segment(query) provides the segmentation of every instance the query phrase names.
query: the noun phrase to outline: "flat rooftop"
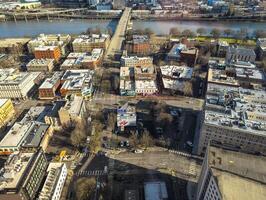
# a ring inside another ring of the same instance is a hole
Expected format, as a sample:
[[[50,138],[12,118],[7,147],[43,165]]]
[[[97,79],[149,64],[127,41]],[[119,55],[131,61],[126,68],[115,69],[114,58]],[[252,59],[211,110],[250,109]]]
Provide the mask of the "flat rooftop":
[[[54,61],[54,59],[34,59],[30,61],[27,65],[27,67],[34,66],[47,66],[53,63]]]
[[[58,81],[60,81],[61,78],[63,74],[63,72],[54,72],[52,77],[48,78],[46,78],[44,82],[43,82],[39,88],[40,89],[49,89],[53,88]]]
[[[0,109],[6,102],[10,99],[0,99]]]
[[[208,150],[208,163],[214,174],[217,179],[220,191],[222,195],[224,200],[239,199],[250,200],[265,199],[266,191],[266,157],[253,155],[244,153],[227,150],[218,147],[210,146]]]
[[[163,76],[175,79],[191,79],[193,72],[193,68],[192,68],[185,66],[175,66],[168,65],[164,66],[160,66],[160,68],[162,75]]]
[[[18,188],[17,188],[21,182],[25,177],[24,176],[24,172],[25,174],[26,170],[30,164],[33,157],[34,153],[26,153],[18,152],[10,155],[5,163],[5,165],[2,169],[1,168],[2,172],[0,175],[0,180],[1,178],[0,185],[0,190],[11,189],[20,189]]]
[[[100,34],[102,35],[95,34],[91,34],[93,35],[80,35],[73,41],[73,45],[77,44],[84,45],[91,43],[101,43],[106,41],[110,36],[106,34]]]

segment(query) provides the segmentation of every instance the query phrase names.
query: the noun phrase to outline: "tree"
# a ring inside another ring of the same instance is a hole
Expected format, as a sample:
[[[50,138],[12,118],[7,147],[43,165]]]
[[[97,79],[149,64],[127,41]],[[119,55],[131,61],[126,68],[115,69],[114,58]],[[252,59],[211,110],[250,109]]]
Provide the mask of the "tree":
[[[261,38],[265,38],[266,36],[266,30],[260,29],[256,30],[255,30],[253,34],[254,35],[256,39]]]
[[[188,81],[184,82],[184,84],[183,91],[184,95],[188,96],[192,96],[193,94],[193,87],[191,82],[189,81]]]
[[[144,129],[144,131],[140,140],[140,144],[146,148],[152,146],[154,143],[153,139],[150,135],[149,131],[146,129]]]
[[[145,28],[144,31],[145,35],[148,35],[149,37],[155,33],[149,28]]]
[[[196,34],[202,35],[206,34],[206,29],[204,28],[198,28],[196,32],[198,33]]]
[[[185,29],[184,32],[183,30],[181,35],[185,37],[194,37],[195,35],[196,34],[192,31],[188,29]]]
[[[76,199],[79,200],[85,200],[90,199],[94,192],[96,185],[96,181],[94,177],[92,178],[82,178],[78,179],[75,185],[75,191]]]
[[[117,118],[116,120],[116,114],[112,112],[108,114],[108,118],[107,122],[108,124],[108,128],[111,128],[112,132],[114,130],[116,123]]]
[[[174,27],[170,29],[169,34],[175,36],[180,36],[180,30],[179,32],[178,28]]]
[[[164,112],[159,112],[161,113],[157,116],[156,121],[156,123],[163,127],[165,129],[172,123],[173,119],[172,115],[168,113]]]
[[[83,121],[79,123],[77,123],[75,128],[72,132],[70,137],[71,143],[72,145],[77,147],[86,139],[87,135],[87,129],[85,120],[81,120]]]
[[[139,142],[138,134],[136,132],[132,132],[129,138],[131,142],[133,148],[137,148],[137,145],[138,147],[140,140]]]
[[[238,32],[237,37],[238,35],[238,38],[242,40],[243,43],[247,38],[248,34],[248,30],[245,28],[241,28]]]
[[[215,28],[213,29],[212,30],[210,33],[215,39],[218,39],[220,37],[221,33],[221,31],[219,29]]]
[[[223,34],[227,36],[225,37],[233,36],[234,35],[234,31],[233,30],[228,28],[229,29],[225,29],[223,32],[225,33]]]

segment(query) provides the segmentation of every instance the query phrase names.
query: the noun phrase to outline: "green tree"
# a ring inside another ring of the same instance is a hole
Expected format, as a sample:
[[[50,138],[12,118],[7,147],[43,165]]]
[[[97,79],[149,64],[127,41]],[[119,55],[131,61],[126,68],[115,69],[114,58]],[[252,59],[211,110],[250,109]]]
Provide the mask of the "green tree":
[[[194,37],[195,35],[196,34],[192,31],[188,29],[184,29],[186,30],[183,30],[181,35],[185,37]]]
[[[180,30],[179,32],[178,28],[174,27],[170,29],[169,34],[173,36],[177,36],[176,37],[180,36]]]

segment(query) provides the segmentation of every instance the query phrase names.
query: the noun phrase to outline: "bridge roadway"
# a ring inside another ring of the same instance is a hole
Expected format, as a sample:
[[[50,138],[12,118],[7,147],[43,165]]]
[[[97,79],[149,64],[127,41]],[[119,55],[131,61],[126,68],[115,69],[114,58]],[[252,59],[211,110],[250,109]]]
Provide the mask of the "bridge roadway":
[[[116,52],[117,52],[121,51],[123,42],[125,38],[126,29],[131,16],[131,8],[126,7],[120,19],[116,28],[116,30],[112,38],[109,46],[105,55],[104,61],[107,62],[111,59],[113,59]]]

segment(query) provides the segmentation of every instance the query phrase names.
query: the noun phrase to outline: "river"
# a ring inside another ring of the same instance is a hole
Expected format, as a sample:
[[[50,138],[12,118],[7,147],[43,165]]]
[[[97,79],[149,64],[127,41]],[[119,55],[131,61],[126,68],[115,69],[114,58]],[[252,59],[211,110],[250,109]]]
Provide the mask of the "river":
[[[4,38],[7,37],[14,37],[33,36],[37,35],[41,33],[63,33],[76,34],[80,33],[84,31],[88,28],[93,28],[97,27],[103,30],[111,29],[114,30],[117,24],[117,20],[75,20],[71,21],[67,20],[55,20],[51,21],[32,21],[24,22],[26,21],[10,22],[0,22],[0,37]],[[145,28],[149,28],[158,34],[168,34],[170,29],[173,27],[177,27],[181,30],[188,29],[195,31],[196,29],[200,27],[204,28],[208,31],[214,28],[217,28],[222,30],[228,28],[235,30],[239,30],[241,28],[247,28],[250,34],[255,30],[260,29],[266,30],[266,23],[258,22],[243,22],[231,21],[233,22],[225,21],[221,22],[207,21],[133,21],[133,28],[136,29]]]

